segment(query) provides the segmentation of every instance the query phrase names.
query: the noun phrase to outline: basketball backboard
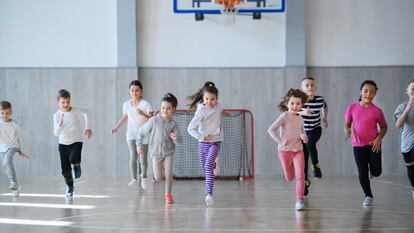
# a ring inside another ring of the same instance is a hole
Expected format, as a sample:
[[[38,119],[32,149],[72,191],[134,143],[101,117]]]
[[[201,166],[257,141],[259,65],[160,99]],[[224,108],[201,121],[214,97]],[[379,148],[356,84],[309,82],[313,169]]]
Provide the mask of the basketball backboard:
[[[223,4],[218,4],[216,0],[173,0],[174,13],[181,14],[222,14],[224,8]],[[237,10],[237,14],[262,13],[279,13],[285,11],[285,0],[242,0],[241,3],[236,6]]]

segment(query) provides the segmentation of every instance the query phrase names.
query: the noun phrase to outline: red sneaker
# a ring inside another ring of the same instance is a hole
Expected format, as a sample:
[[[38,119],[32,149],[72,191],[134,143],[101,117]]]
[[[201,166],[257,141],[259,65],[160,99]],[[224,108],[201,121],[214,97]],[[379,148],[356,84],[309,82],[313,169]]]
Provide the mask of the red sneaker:
[[[165,200],[166,204],[173,204],[174,203],[173,196],[170,194],[165,194]]]

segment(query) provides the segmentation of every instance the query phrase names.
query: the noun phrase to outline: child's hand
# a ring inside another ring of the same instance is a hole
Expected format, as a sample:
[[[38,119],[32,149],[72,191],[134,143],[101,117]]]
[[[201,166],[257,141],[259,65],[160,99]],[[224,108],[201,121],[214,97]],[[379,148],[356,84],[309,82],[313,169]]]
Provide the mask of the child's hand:
[[[328,126],[328,122],[326,118],[322,118],[322,122],[324,127],[327,128]]]
[[[207,141],[208,141],[212,140],[213,136],[211,135],[207,135],[203,137],[205,138],[202,140]]]
[[[380,153],[379,152],[381,149],[381,140],[377,137],[375,140],[370,143],[372,146],[372,151],[376,153]]]
[[[144,154],[143,153],[143,151],[141,147],[139,146],[137,146],[137,153],[140,155]]]
[[[345,140],[348,140],[351,136],[352,133],[351,128],[344,128],[345,138]]]
[[[314,112],[313,111],[309,109],[309,107],[306,108],[308,109],[303,110],[299,112],[299,115],[309,116],[313,114]]]
[[[409,111],[410,111],[414,104],[414,96],[411,96],[410,95],[409,100],[407,103],[406,109],[404,110]]]
[[[63,125],[63,121],[64,115],[63,112],[59,121],[59,126],[62,126]]]
[[[171,132],[170,135],[169,135],[174,142],[177,140],[177,134],[173,132]]]
[[[28,159],[29,159],[29,156],[23,152],[21,150],[18,154],[22,157]]]
[[[225,117],[229,117],[230,116],[230,112],[228,111],[223,111],[222,115]]]
[[[118,128],[116,127],[112,129],[111,132],[113,134],[115,134],[117,132]]]
[[[87,129],[86,131],[85,129],[85,136],[88,140],[89,139],[92,137],[92,133],[93,134],[91,129]]]
[[[137,107],[137,112],[139,115],[146,116],[146,113],[145,112],[138,108]]]

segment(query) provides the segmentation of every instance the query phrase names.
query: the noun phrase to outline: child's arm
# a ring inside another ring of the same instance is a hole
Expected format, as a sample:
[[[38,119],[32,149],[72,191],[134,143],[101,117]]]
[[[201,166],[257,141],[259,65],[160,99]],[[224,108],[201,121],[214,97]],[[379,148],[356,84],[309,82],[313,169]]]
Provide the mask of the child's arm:
[[[279,144],[282,144],[282,137],[281,139],[279,129],[282,124],[283,118],[284,118],[282,114],[268,129],[268,133],[272,138],[275,141]]]
[[[59,117],[59,114],[54,114],[53,118],[54,122],[54,134],[55,136],[59,136],[61,130],[63,125],[64,116],[63,112]]]
[[[408,101],[404,111],[403,112],[397,119],[395,116],[396,121],[396,125],[397,129],[400,129],[403,125],[407,118],[408,114],[412,108],[414,104],[414,97],[411,97],[411,95],[409,100],[410,101]]]
[[[202,135],[198,132],[198,128],[200,124],[203,119],[203,117],[200,111],[196,111],[196,112],[187,129],[187,130],[190,135],[198,140],[204,140],[204,135]]]
[[[352,132],[351,127],[352,126],[351,123],[345,123],[344,129],[345,139],[346,140],[348,140],[351,136]]]
[[[380,126],[381,128],[379,133],[375,139],[371,142],[373,152],[378,153],[381,149],[381,142],[385,135],[387,131],[388,127],[385,123],[383,126]]]
[[[19,126],[16,125],[17,140],[18,142],[19,148],[18,153],[21,157],[29,159],[28,158],[30,157],[27,155],[23,152],[22,152],[20,148],[21,148],[20,136],[21,134],[20,135],[20,130]]]
[[[115,134],[118,130],[127,120],[128,119],[128,115],[127,114],[123,114],[120,118],[116,126],[117,127],[115,127],[111,130],[112,134]]]
[[[302,127],[302,130],[300,131],[302,131],[300,136],[303,142],[306,143],[308,142],[308,138],[304,128],[304,124]]]
[[[141,109],[137,108],[137,112],[139,116],[140,115],[147,119],[150,119],[148,118],[152,117],[151,113],[147,114],[143,111]]]
[[[328,126],[328,107],[326,106],[322,109],[323,115],[322,122],[324,127],[327,128]]]
[[[179,128],[177,123],[175,123],[173,130],[170,134],[170,136],[174,142],[175,143],[182,143],[183,141]]]
[[[84,116],[85,122],[85,136],[88,140],[89,139],[91,138],[93,133],[91,129],[90,128],[90,113],[88,109],[83,109],[79,108],[80,113]]]
[[[142,154],[142,148],[141,150],[143,143],[144,137],[151,131],[154,125],[154,118],[150,118],[140,129],[137,136],[136,144],[137,148],[137,152],[140,154]]]

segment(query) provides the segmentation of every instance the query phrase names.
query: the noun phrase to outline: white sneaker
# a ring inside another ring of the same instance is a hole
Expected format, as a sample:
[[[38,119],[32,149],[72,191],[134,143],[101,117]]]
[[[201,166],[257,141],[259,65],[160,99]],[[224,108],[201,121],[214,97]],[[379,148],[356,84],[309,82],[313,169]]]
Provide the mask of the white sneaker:
[[[18,183],[16,189],[12,191],[13,198],[14,197],[18,197],[20,193],[20,186]]]
[[[368,197],[368,196],[364,199],[363,204],[363,206],[372,206],[373,202],[373,198],[372,197]]]
[[[206,195],[205,200],[206,205],[209,206],[213,205],[214,204],[214,200],[212,196],[210,195]]]
[[[304,202],[304,200],[297,200],[295,206],[295,207],[297,211],[301,211],[305,209]]]
[[[136,186],[137,180],[136,179],[132,179],[128,184],[129,187],[133,187]]]
[[[147,189],[148,187],[147,183],[148,185],[148,178],[141,178],[141,185],[142,189]]]

